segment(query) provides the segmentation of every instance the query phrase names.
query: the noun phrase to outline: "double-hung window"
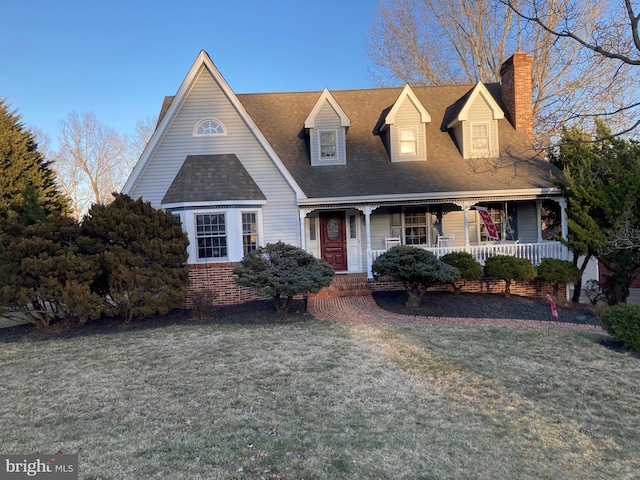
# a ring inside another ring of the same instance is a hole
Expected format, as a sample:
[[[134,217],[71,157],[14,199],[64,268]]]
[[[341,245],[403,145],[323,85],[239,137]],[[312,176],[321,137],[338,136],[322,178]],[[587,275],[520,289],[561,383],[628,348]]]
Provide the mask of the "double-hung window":
[[[472,148],[475,153],[489,153],[489,124],[485,123],[475,123],[471,125],[472,137]]]
[[[258,245],[258,239],[257,216],[256,212],[242,212],[242,228],[243,250],[243,256],[257,249]]]
[[[227,241],[225,219],[224,213],[217,213],[215,214],[200,214],[196,215],[196,228],[197,250],[198,259],[215,259],[227,257]]]
[[[400,155],[417,155],[417,139],[418,141],[417,129],[414,125],[409,127],[399,127],[400,147]]]
[[[405,212],[405,245],[423,245],[427,244],[427,216],[426,212],[414,211],[416,212]]]
[[[318,132],[319,137],[320,157],[322,159],[333,159],[337,158],[337,132],[334,130],[323,130]]]

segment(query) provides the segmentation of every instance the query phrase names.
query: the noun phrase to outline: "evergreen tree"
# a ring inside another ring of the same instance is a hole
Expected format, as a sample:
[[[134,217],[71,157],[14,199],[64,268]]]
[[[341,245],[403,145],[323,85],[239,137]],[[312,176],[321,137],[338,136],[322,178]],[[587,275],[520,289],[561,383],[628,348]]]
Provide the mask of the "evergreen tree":
[[[4,99],[0,99],[0,170],[2,174],[0,178],[0,221],[9,217],[9,212],[13,209],[22,204],[22,194],[29,186],[34,186],[34,191],[30,193],[43,207],[46,214],[63,211],[66,207],[66,200],[58,190],[55,180],[55,174],[38,150],[34,137],[24,126],[21,122],[21,116],[14,111],[10,110]]]
[[[597,257],[611,273],[602,287],[609,303],[614,304],[625,300],[629,293],[629,286],[640,273],[640,166],[640,142],[613,137],[608,127],[602,121],[596,121],[596,133],[594,138],[576,129],[565,129],[557,154],[552,157],[552,162],[563,169],[564,181],[558,182],[568,200],[567,213],[569,232],[566,244],[573,254],[573,262],[583,273],[590,258]],[[579,280],[576,284],[573,301],[578,302],[581,289]],[[578,265],[580,256],[585,260]]]
[[[93,290],[107,300],[107,306],[111,313],[118,313],[125,323],[156,313],[163,313],[180,306],[185,299],[188,279],[188,271],[186,265],[188,240],[180,225],[170,213],[153,208],[150,203],[132,199],[126,195],[114,194],[114,200],[109,204],[93,204],[82,224],[82,231],[86,237],[85,251],[99,255],[101,264]]]
[[[78,247],[79,226],[73,218],[55,212],[43,219],[44,208],[39,205],[33,206],[26,198],[21,207],[16,209],[16,215],[4,221],[4,234],[0,238],[0,304],[11,310],[21,312],[26,319],[39,326],[46,326],[55,321],[67,320],[76,323],[83,323],[92,318],[97,318],[101,312],[101,303],[99,297],[90,291],[94,279],[96,267],[95,257],[83,254]]]

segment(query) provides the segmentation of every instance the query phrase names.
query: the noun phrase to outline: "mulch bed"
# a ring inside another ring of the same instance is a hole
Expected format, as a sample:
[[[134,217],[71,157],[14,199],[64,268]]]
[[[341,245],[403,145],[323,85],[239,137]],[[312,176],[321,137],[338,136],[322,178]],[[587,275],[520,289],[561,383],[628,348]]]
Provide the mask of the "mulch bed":
[[[171,325],[223,324],[267,325],[303,322],[313,320],[312,316],[306,312],[304,300],[293,300],[288,313],[276,313],[272,300],[260,300],[237,305],[216,307],[212,316],[204,319],[194,319],[188,310],[174,310],[165,315],[156,315],[124,325],[118,317],[106,317],[88,322],[81,326],[73,326],[66,322],[60,322],[45,328],[37,328],[32,324],[21,325],[0,329],[0,343],[39,341],[60,338],[70,338],[89,335],[104,334],[160,328]],[[456,294],[445,292],[427,292],[423,298],[421,305],[417,308],[407,308],[404,304],[407,292],[387,291],[373,293],[374,298],[380,307],[391,312],[410,315],[449,317],[498,318],[554,321],[550,308],[545,300],[514,296],[508,298],[495,294]],[[590,314],[588,305],[581,305],[558,308],[559,317],[558,321],[565,322],[599,325],[599,319]]]
[[[374,292],[373,296],[377,304],[383,309],[399,314],[444,317],[515,319],[531,320],[554,321],[595,325],[600,325],[599,318],[591,314],[588,305],[571,303],[557,306],[558,316],[557,320],[552,316],[551,309],[546,300],[542,299],[512,295],[508,298],[498,294],[461,293],[457,295],[453,293],[430,291],[424,294],[421,304],[418,308],[411,308],[404,306],[408,295],[403,291],[385,291],[383,292]]]
[[[295,323],[313,320],[312,316],[306,312],[304,300],[293,300],[287,313],[277,313],[271,300],[259,300],[238,305],[215,307],[212,317],[201,319],[193,319],[189,310],[181,309],[174,310],[165,315],[156,315],[132,322],[128,325],[123,324],[119,317],[105,317],[96,320],[92,320],[81,326],[75,326],[65,322],[59,322],[42,328],[38,328],[31,324],[20,325],[0,329],[0,343],[39,341],[61,338],[69,338],[99,334],[107,334],[152,329],[175,325],[232,324],[261,325]]]

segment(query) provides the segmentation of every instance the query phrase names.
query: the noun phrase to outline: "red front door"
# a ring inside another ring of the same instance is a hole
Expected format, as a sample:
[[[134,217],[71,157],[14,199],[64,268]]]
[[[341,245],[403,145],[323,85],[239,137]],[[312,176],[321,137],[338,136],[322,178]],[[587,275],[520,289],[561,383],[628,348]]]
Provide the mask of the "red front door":
[[[346,238],[345,219],[344,212],[327,212],[320,214],[320,231],[321,257],[334,267],[335,271],[347,271],[347,257]]]

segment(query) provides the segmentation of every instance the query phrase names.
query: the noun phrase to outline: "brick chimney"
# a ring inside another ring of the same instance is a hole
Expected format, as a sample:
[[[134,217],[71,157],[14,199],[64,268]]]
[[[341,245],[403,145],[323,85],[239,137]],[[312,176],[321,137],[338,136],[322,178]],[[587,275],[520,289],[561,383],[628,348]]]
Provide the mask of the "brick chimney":
[[[532,57],[529,53],[518,51],[511,57],[504,62],[500,69],[501,82],[502,99],[507,109],[506,115],[517,131],[523,131],[527,133],[531,142],[533,143],[533,83],[532,79],[533,71],[533,62]]]

